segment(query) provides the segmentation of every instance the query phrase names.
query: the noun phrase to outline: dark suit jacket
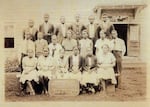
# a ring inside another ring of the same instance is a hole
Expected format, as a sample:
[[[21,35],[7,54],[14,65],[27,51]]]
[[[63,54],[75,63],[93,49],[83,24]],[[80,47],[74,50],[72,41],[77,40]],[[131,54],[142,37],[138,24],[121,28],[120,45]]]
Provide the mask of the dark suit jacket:
[[[95,23],[94,25],[94,29],[95,33],[94,37],[96,37],[96,33],[98,25],[98,24]],[[89,23],[86,27],[89,34],[89,25],[90,25]]]
[[[35,41],[36,39],[37,41],[37,36],[38,30],[35,28],[33,28],[32,32],[30,32],[31,36],[31,40]],[[25,37],[25,33],[26,31],[30,31],[30,29],[29,27],[23,30],[23,39],[27,38]]]
[[[68,28],[71,29],[74,33],[73,38],[76,39],[81,39],[82,37],[81,36],[81,32],[85,29],[87,28],[81,23],[77,24],[78,23],[74,23]],[[78,28],[78,33],[77,31]]]
[[[49,22],[49,28],[47,33],[50,33],[48,34],[53,35],[54,33],[54,28],[53,24],[50,24]],[[39,31],[42,32],[44,33],[42,34],[46,34],[46,33],[44,29],[44,23],[39,26]]]
[[[84,68],[89,67],[89,59],[88,61],[89,56],[91,59],[91,64],[90,69],[95,68],[97,64],[97,60],[95,56],[93,55],[92,54],[91,58],[88,54],[84,59],[83,62],[83,69],[86,69]]]
[[[70,72],[73,66],[73,56],[71,56],[73,55],[69,56],[68,61],[69,67],[68,69]],[[79,58],[79,65],[78,63],[79,67],[79,68],[82,72],[83,68],[83,59],[80,55],[78,58]]]
[[[106,32],[106,37],[111,38],[111,34],[110,36],[112,30],[114,30],[115,29],[113,24],[110,24],[107,29]],[[102,26],[100,24],[97,28],[96,33],[96,39],[99,39],[100,38],[100,34],[98,33],[102,30]]]
[[[56,28],[55,33],[56,34],[58,38],[58,42],[61,43],[62,43],[64,37],[63,37],[61,24]],[[65,31],[66,29],[65,33],[66,33],[68,29],[68,25],[65,24]],[[66,38],[66,35],[65,36]]]

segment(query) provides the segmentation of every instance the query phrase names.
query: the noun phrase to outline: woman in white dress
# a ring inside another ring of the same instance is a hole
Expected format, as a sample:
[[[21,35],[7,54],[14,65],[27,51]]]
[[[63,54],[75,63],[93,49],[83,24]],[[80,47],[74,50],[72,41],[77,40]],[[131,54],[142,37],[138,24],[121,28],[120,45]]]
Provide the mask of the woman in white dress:
[[[63,48],[60,53],[60,56],[57,61],[57,65],[56,78],[59,79],[67,79],[68,77],[68,60],[66,56],[65,58],[65,52]]]
[[[44,94],[48,94],[48,86],[49,80],[50,80],[54,77],[54,73],[53,72],[55,71],[55,67],[53,63],[53,59],[49,56],[49,51],[48,47],[45,47],[43,50],[43,55],[41,55],[38,59],[38,65],[37,63],[38,72],[40,80],[41,84],[42,83]]]
[[[19,81],[23,84],[27,83],[27,85],[29,88],[31,92],[30,91],[30,95],[35,95],[35,92],[31,83],[32,79],[33,80],[38,83],[39,80],[37,70],[36,72],[37,60],[34,56],[33,58],[33,54],[35,52],[31,49],[28,49],[27,53],[28,51],[28,56],[24,57],[22,62],[23,70],[22,75],[21,73],[20,80]]]
[[[109,50],[109,45],[105,44],[102,46],[103,52],[103,53],[98,56],[98,64],[97,62],[98,66],[97,73],[98,73],[98,77],[100,80],[102,84],[103,90],[104,92],[105,90],[105,80],[110,79],[111,79],[111,83],[114,84],[116,84],[116,80],[114,71],[113,67],[115,66],[115,62],[116,60],[114,56]]]

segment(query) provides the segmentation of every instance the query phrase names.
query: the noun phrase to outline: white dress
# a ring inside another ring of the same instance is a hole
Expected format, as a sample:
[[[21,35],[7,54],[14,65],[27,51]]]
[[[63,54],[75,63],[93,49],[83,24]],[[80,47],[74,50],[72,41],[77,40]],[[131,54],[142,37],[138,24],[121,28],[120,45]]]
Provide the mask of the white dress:
[[[99,67],[97,70],[99,80],[100,79],[111,79],[113,84],[116,84],[116,80],[114,71],[113,67],[109,67],[105,68]],[[113,54],[111,53],[107,53],[106,55],[102,54],[98,57],[98,63],[105,64],[110,64],[116,61],[116,60]]]
[[[48,79],[52,79],[53,78],[55,73],[54,74],[55,68],[55,67],[53,63],[53,58],[49,57],[40,56],[38,60],[38,66],[37,66],[39,70],[39,72],[38,70],[39,76],[44,76],[50,78]]]
[[[57,62],[57,66],[56,77],[58,79],[68,79],[68,75],[67,64],[67,59],[65,58],[61,59],[60,57]]]
[[[31,58],[30,59],[27,55],[26,57],[24,57],[22,62],[23,64],[23,71],[20,77],[20,81],[21,83],[25,83],[26,80],[31,81],[33,80],[37,82],[39,81],[38,74],[37,70],[36,72],[37,59],[35,57]]]
[[[86,83],[93,83],[94,85],[98,85],[99,82],[97,73],[94,71],[85,71],[82,75],[81,84],[86,85]]]

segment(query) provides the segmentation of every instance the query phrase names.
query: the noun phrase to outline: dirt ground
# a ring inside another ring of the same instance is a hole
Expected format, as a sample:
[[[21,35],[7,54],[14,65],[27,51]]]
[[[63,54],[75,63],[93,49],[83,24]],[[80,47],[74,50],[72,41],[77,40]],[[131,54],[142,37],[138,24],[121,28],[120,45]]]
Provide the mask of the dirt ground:
[[[15,78],[16,73],[6,73],[5,76],[5,101],[10,102],[18,102],[35,101],[144,101],[146,96],[146,71],[141,71],[138,69],[124,69],[122,73],[122,88],[120,89],[116,89],[116,92],[114,93],[110,93],[104,96],[104,95],[100,93],[88,95],[89,94],[85,94],[73,97],[54,97],[42,95],[29,96],[19,97],[14,94],[18,91],[17,81],[16,76]]]

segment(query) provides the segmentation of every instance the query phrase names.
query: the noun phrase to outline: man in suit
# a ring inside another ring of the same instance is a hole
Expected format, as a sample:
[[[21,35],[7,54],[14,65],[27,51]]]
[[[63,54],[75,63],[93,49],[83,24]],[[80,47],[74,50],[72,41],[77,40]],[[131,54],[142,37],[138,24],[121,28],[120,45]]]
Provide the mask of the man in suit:
[[[97,27],[96,35],[99,39],[100,37],[99,33],[102,29],[103,30],[106,32],[106,36],[108,39],[112,39],[111,32],[111,31],[115,29],[113,24],[111,24],[107,14],[103,14],[102,17],[102,21],[100,23],[98,29]]]
[[[97,23],[94,23],[95,19],[96,18],[92,15],[90,15],[88,19],[89,20],[89,24],[87,25],[87,29],[89,34],[89,38],[93,41],[93,54],[95,54],[95,52],[96,48],[94,47],[95,43],[98,38],[99,37],[95,37],[97,36],[96,33],[96,32],[98,25]]]
[[[64,39],[65,37],[66,39],[66,33],[68,29],[68,26],[66,24],[65,17],[63,15],[60,19],[60,23],[56,29],[55,34],[56,34],[58,39],[58,43],[60,43],[61,44]]]
[[[51,43],[51,37],[54,33],[54,28],[53,24],[49,23],[49,16],[50,15],[46,14],[44,16],[44,23],[39,26],[39,31],[42,32],[43,32],[44,36],[43,38],[46,40],[47,40],[48,44]]]
[[[117,88],[121,88],[121,79],[122,65],[122,58],[124,55],[126,51],[126,47],[124,41],[125,40],[123,40],[119,38],[118,39],[118,34],[116,30],[112,30],[112,32],[111,33],[113,38],[112,43],[114,43],[113,52],[113,53],[116,58],[116,66],[114,68],[115,73],[119,74],[121,75],[117,77],[117,85],[116,86]]]
[[[37,34],[38,30],[34,27],[34,21],[33,20],[29,20],[28,25],[28,27],[23,30],[23,39],[24,39],[28,38],[25,36],[25,32],[28,31],[29,31],[30,35],[30,39],[33,41],[37,40]]]
[[[74,38],[78,40],[81,39],[81,34],[82,30],[86,28],[80,21],[80,15],[78,13],[75,17],[75,22],[71,25],[70,29],[72,29],[74,33]]]

